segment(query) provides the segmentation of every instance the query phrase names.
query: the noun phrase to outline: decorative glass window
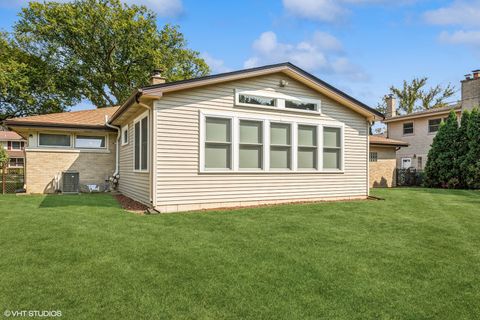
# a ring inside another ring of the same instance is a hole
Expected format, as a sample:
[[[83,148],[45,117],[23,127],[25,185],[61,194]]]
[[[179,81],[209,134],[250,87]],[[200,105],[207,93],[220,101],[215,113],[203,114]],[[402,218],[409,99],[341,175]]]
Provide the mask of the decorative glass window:
[[[404,123],[403,126],[403,133],[404,135],[413,134],[414,132],[414,126],[413,122],[408,122],[410,123]]]
[[[206,132],[205,133],[205,169],[210,170],[228,170],[232,169],[232,123],[231,119],[207,117],[205,121]]]
[[[128,125],[127,125],[123,127],[122,126],[121,135],[121,139],[122,145],[127,145],[128,143]]]
[[[258,96],[243,94],[239,94],[239,101],[240,103],[256,105],[265,106],[275,106],[275,99],[271,98]]]
[[[259,121],[254,121],[240,120],[240,129],[239,152],[239,169],[262,169],[263,165],[263,122]]]
[[[378,153],[376,152],[370,152],[369,157],[369,161],[372,162],[377,162],[378,160]]]
[[[333,127],[323,127],[323,169],[336,169],[341,170],[341,158],[342,154],[341,139],[341,128]]]
[[[298,140],[297,163],[297,167],[300,169],[317,169],[317,155],[318,151],[317,149],[318,145],[317,140],[317,126],[299,125],[297,134]]]
[[[40,133],[39,136],[39,145],[41,146],[56,147],[70,147],[71,145],[71,139],[70,135],[56,134],[50,134]]]
[[[285,100],[285,108],[295,109],[313,111],[317,111],[318,109],[318,104],[316,103],[305,102],[301,101],[289,100]]]
[[[77,148],[98,149],[106,148],[106,137],[104,136],[89,136],[77,135],[75,138],[75,147]]]
[[[134,122],[134,169],[138,171],[148,171],[148,115]]]
[[[24,165],[24,158],[10,158],[9,161],[9,167],[23,167]]]
[[[270,169],[291,169],[291,125],[283,123],[270,123]]]
[[[441,118],[437,119],[430,119],[428,122],[428,131],[429,133],[433,133],[438,131],[442,120]]]

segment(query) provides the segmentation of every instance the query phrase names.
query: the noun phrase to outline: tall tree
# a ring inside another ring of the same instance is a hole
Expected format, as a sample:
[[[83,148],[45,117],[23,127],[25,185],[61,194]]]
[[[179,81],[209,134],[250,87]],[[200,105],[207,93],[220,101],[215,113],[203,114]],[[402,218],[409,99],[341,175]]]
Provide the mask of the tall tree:
[[[465,188],[468,186],[467,179],[468,167],[467,158],[470,148],[469,143],[468,128],[470,124],[471,115],[469,111],[467,110],[462,112],[461,124],[457,132],[457,136],[456,140],[457,144],[457,153],[458,155],[456,160],[457,162],[455,165],[459,172],[460,187]]]
[[[466,183],[468,187],[477,189],[480,188],[480,114],[478,109],[473,109],[471,113],[469,122],[467,130],[468,139],[469,143],[469,149],[467,155],[464,160],[462,166],[466,171]]]
[[[449,84],[445,87],[438,85],[427,89],[426,87],[428,80],[427,76],[422,78],[415,78],[409,82],[404,79],[402,87],[390,86],[390,93],[396,96],[399,101],[398,109],[400,113],[407,114],[418,111],[447,106],[446,100],[455,94],[455,88]],[[386,103],[384,98],[380,104],[378,104],[377,109],[381,112],[386,113]]]
[[[24,116],[63,111],[78,101],[74,86],[55,65],[50,64],[42,59],[26,52],[20,48],[4,33],[0,33],[0,124],[6,119],[13,117]]]
[[[155,13],[143,6],[121,4],[120,0],[77,0],[65,3],[51,2],[40,3],[30,2],[27,8],[22,9],[19,20],[15,26],[15,34],[17,41],[23,50],[48,62],[59,67],[64,75],[68,75],[68,81],[74,83],[80,96],[89,100],[95,105],[102,107],[120,104],[129,96],[134,88],[148,84],[149,72],[158,67],[165,71],[164,76],[170,81],[206,75],[209,71],[208,65],[199,57],[199,53],[188,48],[183,34],[174,26],[166,25],[159,31],[157,27]]]
[[[425,185],[432,187],[444,187],[455,188],[459,186],[459,169],[456,167],[458,154],[457,143],[456,139],[458,135],[458,122],[456,114],[452,109],[446,122],[442,122],[438,131],[434,139],[431,147],[428,153],[427,163],[425,169]]]

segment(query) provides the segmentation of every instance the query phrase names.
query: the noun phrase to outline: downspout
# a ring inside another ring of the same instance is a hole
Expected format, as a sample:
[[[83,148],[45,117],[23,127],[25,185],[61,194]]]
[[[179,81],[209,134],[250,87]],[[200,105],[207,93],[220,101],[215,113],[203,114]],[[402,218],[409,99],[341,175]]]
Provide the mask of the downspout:
[[[113,175],[116,179],[119,173],[119,155],[120,147],[121,131],[120,127],[112,125],[108,123],[108,115],[105,115],[105,125],[110,128],[116,129],[117,131],[116,153],[115,165],[115,169],[114,173]]]

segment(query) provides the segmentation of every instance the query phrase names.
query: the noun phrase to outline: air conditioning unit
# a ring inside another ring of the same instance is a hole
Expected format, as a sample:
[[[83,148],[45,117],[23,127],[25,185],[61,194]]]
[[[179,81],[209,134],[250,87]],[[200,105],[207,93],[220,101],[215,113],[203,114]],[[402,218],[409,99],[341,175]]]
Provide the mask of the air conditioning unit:
[[[79,180],[79,172],[75,171],[66,171],[62,172],[62,192],[65,193],[79,193],[79,185],[80,187]]]

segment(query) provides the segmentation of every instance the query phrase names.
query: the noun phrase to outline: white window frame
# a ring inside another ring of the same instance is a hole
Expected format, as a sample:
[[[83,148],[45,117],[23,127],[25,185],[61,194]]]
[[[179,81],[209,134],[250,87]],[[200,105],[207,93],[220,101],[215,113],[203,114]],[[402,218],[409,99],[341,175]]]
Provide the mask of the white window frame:
[[[121,131],[121,145],[124,146],[129,144],[129,137],[128,135],[129,131],[129,127],[127,123],[125,126],[122,126]],[[127,141],[125,143],[124,138],[125,137],[127,137]]]
[[[234,94],[234,106],[239,107],[259,108],[263,109],[274,110],[279,110],[289,112],[298,113],[317,114],[321,114],[321,106],[322,108],[321,100],[317,99],[305,98],[307,97],[292,96],[277,92],[272,89],[270,90],[257,90],[239,89],[235,89]],[[269,106],[259,105],[244,103],[240,102],[240,95],[244,94],[266,98],[274,99],[274,106]],[[291,108],[285,108],[285,100],[292,100],[304,103],[309,103],[316,104],[316,110],[306,110]]]
[[[108,135],[104,134],[95,134],[87,133],[89,134],[75,133],[74,136],[73,140],[74,142],[74,147],[75,149],[86,150],[107,150],[108,148],[109,141],[108,140]],[[105,139],[105,146],[103,147],[94,148],[90,147],[78,147],[77,144],[77,138],[78,136],[89,137],[89,136],[94,137],[104,137]]]
[[[133,172],[142,173],[149,173],[150,163],[150,126],[151,126],[150,122],[150,118],[149,111],[147,110],[136,118],[134,119],[132,127],[133,133],[133,148],[132,153],[133,159],[132,164],[133,168]],[[139,140],[141,144],[141,135],[142,127],[141,121],[146,117],[147,119],[147,164],[146,169],[141,169],[142,156],[141,153],[141,145],[140,143],[139,156],[139,169],[135,169],[135,151],[136,145],[135,128],[135,124],[140,122],[140,138]]]
[[[296,173],[300,174],[309,173],[345,173],[345,131],[343,123],[312,120],[311,121],[304,119],[270,115],[261,115],[245,114],[233,112],[219,111],[199,110],[199,155],[199,165],[198,169],[199,173]],[[205,151],[206,117],[229,119],[231,120],[231,139],[232,143],[231,152],[232,169],[219,170],[205,169]],[[239,162],[240,130],[240,120],[254,121],[263,122],[263,170],[239,169]],[[270,123],[276,123],[287,123],[291,125],[291,169],[270,169]],[[317,126],[317,169],[297,169],[298,136],[298,125]],[[340,169],[323,169],[323,127],[340,128],[341,149],[340,156]]]
[[[13,168],[23,168],[25,165],[25,158],[21,157],[11,157],[13,158],[9,158],[8,167]],[[16,162],[16,165],[11,167],[10,162],[12,159],[16,159],[15,164]],[[18,159],[23,159],[23,164],[21,165],[17,165]]]
[[[39,132],[37,135],[37,145],[40,147],[52,148],[59,149],[73,149],[73,144],[74,146],[72,139],[73,134],[68,134],[49,132]],[[69,138],[70,143],[69,146],[58,146],[46,145],[42,145],[40,142],[40,137],[42,134],[51,135],[60,135],[69,136],[70,140]]]
[[[410,157],[402,157],[401,159],[401,163],[400,165],[401,169],[407,169],[412,167],[412,158]],[[408,167],[404,167],[403,162],[404,164],[404,160],[409,160],[410,162],[410,166]]]
[[[22,150],[22,142],[20,141],[11,141],[10,140],[11,150]],[[19,144],[19,148],[14,148],[13,145],[14,143],[18,143]]]

